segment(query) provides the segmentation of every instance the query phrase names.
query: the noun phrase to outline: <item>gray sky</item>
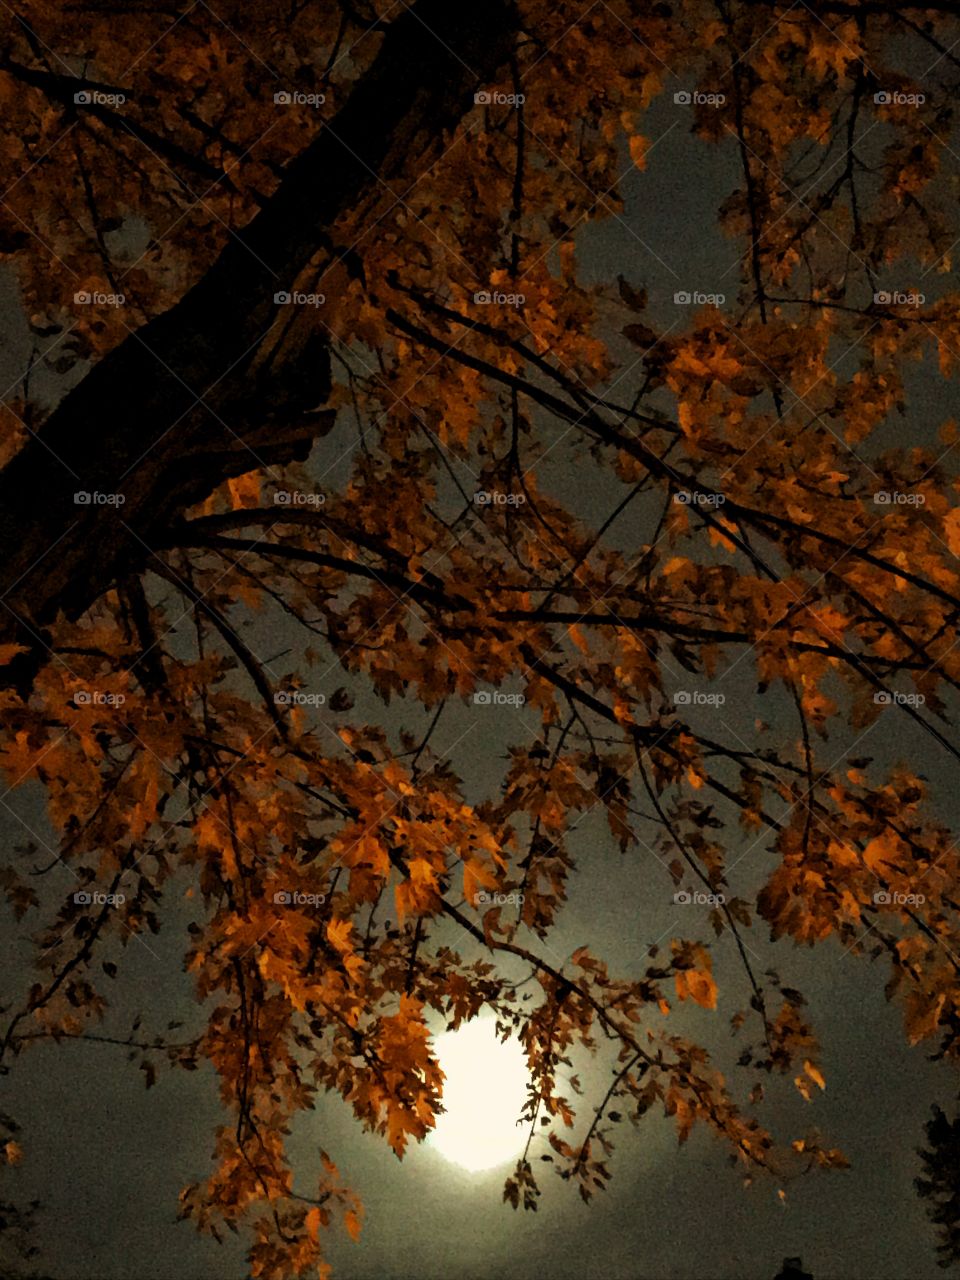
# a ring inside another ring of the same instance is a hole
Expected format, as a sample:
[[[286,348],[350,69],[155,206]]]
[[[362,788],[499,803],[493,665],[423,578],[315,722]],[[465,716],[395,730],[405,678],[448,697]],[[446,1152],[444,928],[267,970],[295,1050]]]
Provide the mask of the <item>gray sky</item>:
[[[765,945],[761,926],[748,939],[789,983],[805,991],[823,1047],[827,1091],[806,1105],[788,1080],[772,1084],[760,1117],[783,1138],[815,1125],[851,1158],[852,1169],[793,1182],[782,1205],[771,1181],[745,1191],[723,1148],[700,1129],[678,1150],[673,1122],[652,1111],[637,1132],[623,1125],[609,1190],[588,1207],[544,1165],[539,1214],[513,1212],[499,1197],[506,1169],[470,1176],[427,1149],[413,1150],[400,1165],[383,1142],[361,1132],[339,1098],[326,1098],[298,1126],[293,1141],[306,1186],[324,1146],[366,1202],[367,1218],[360,1246],[332,1235],[330,1255],[341,1280],[466,1280],[595,1277],[610,1280],[772,1280],[785,1255],[800,1255],[817,1280],[933,1280],[934,1235],[911,1188],[919,1167],[914,1153],[932,1102],[951,1100],[952,1078],[904,1040],[900,1011],[883,1000],[884,965],[843,955],[836,943],[802,951],[788,941]],[[229,1239],[223,1247],[174,1220],[180,1186],[207,1174],[219,1111],[213,1073],[161,1073],[150,1093],[116,1047],[76,1044],[40,1047],[21,1059],[4,1085],[4,1104],[23,1125],[27,1157],[16,1182],[16,1193],[44,1199],[44,1264],[58,1280],[234,1280],[245,1275],[243,1243]],[[586,277],[609,280],[619,273],[650,290],[652,322],[670,324],[675,289],[736,292],[736,247],[715,231],[715,206],[738,181],[731,148],[716,149],[689,138],[689,121],[664,95],[644,127],[657,144],[646,172],[629,177],[624,218],[592,227],[580,240]],[[581,866],[551,945],[562,957],[587,941],[608,959],[613,972],[636,972],[652,939],[693,928],[665,894],[666,880],[643,849],[621,857],[601,816],[589,816],[572,842]],[[129,943],[106,1030],[124,1034],[136,1012],[152,1034],[177,1017],[200,1026],[181,960],[189,917],[172,886],[166,893],[163,933]],[[432,745],[449,753],[471,799],[490,792],[503,768],[506,743],[537,731],[532,713],[458,706],[445,715]],[[919,759],[940,796],[941,817],[954,820],[955,778],[914,725],[885,716],[875,724],[863,749],[880,763]],[[722,1025],[747,999],[730,937],[714,949],[722,1000],[718,1014],[678,1011],[677,1028],[704,1036],[722,1066],[739,1052]],[[921,369],[909,418],[891,425],[884,443],[926,439],[947,411],[942,393]],[[615,505],[619,491],[597,474],[549,472],[553,490],[597,521]],[[0,822],[5,848],[26,838],[21,821],[53,844],[37,795],[23,789],[5,797]],[[747,662],[726,685],[725,724],[749,738],[758,706]],[[250,644],[260,654],[305,642],[272,614],[249,627]],[[4,384],[20,370],[22,323],[5,278],[0,296],[8,312]],[[733,889],[749,897],[773,864],[759,846],[746,855],[733,874]],[[12,990],[23,930],[10,921],[2,934],[5,992]],[[647,512],[640,506],[610,536],[618,546],[643,539]],[[354,712],[396,727],[401,709],[386,713],[367,697]],[[726,834],[730,862],[752,842],[733,827]],[[322,441],[314,461],[320,475],[338,438]],[[427,714],[415,708],[402,717],[407,727],[427,726]],[[602,1089],[606,1067],[597,1065],[586,1078]],[[480,953],[470,939],[459,939],[465,959]],[[849,742],[838,735],[829,745],[838,757]]]

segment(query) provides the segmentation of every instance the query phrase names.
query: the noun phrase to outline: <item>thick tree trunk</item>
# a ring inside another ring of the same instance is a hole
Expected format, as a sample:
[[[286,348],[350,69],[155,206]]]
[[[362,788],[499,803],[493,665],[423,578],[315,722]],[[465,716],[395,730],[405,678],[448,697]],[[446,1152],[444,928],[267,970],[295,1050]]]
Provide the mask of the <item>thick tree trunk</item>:
[[[277,313],[273,294],[288,288],[320,251],[339,258],[328,237],[339,219],[382,203],[383,184],[401,180],[401,191],[439,155],[444,137],[471,107],[474,91],[508,64],[516,20],[511,0],[421,0],[389,26],[377,56],[328,127],[289,165],[276,192],[242,232],[231,240],[205,276],[168,312],[154,319],[105,357],[61,403],[42,430],[0,474],[0,638],[35,644],[60,608],[77,617],[122,575],[150,560],[148,547],[184,508],[205,495],[228,475],[304,454],[329,423],[329,414],[303,415],[329,391],[329,361],[321,344],[296,352],[298,368],[265,366],[258,350]],[[123,492],[123,507],[75,505],[75,491]],[[288,394],[309,359],[313,364],[309,390]]]

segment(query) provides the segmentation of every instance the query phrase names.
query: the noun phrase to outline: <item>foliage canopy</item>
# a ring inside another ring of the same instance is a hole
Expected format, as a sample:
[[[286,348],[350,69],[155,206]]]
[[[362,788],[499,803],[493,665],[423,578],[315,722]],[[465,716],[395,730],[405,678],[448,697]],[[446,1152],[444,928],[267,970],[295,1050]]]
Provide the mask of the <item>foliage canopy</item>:
[[[208,1231],[253,1222],[252,1274],[271,1280],[323,1271],[323,1230],[339,1217],[357,1235],[362,1206],[327,1154],[316,1185],[303,1187],[285,1153],[289,1126],[321,1090],[336,1090],[398,1156],[430,1130],[443,1086],[426,1027],[431,1014],[454,1026],[488,1009],[522,1038],[534,1086],[527,1117],[585,1199],[606,1182],[616,1119],[665,1108],[683,1139],[701,1122],[724,1140],[747,1177],[845,1165],[815,1134],[778,1142],[760,1119],[765,1081],[788,1074],[805,1098],[826,1085],[802,992],[755,962],[762,934],[884,957],[909,1040],[955,1059],[960,1035],[956,841],[933,810],[920,766],[879,767],[858,744],[882,717],[922,726],[930,752],[959,757],[950,729],[960,677],[956,427],[910,399],[914,366],[951,380],[960,348],[957,294],[941,288],[959,233],[951,131],[959,63],[953,4],[787,3],[494,0],[142,6],[26,0],[0,37],[1,254],[14,271],[31,329],[29,366],[2,408],[3,772],[10,788],[40,786],[59,842],[47,860],[31,843],[0,871],[8,900],[35,942],[36,977],[4,1014],[0,1051],[8,1063],[39,1038],[95,1035],[131,934],[160,930],[174,878],[188,876],[199,908],[185,957],[207,1025],[185,1042],[130,1032],[149,1085],[159,1062],[216,1068],[227,1113],[210,1178],[183,1191],[182,1212]],[[643,287],[647,245],[617,279],[588,279],[583,233],[624,217],[636,170],[657,173],[649,118],[662,98],[697,86],[673,124],[732,157],[740,175],[715,215],[737,267],[726,303],[691,304],[671,325]],[[612,973],[598,943],[559,961],[548,945],[575,869],[575,825],[598,805],[644,884],[713,896],[637,973]],[[507,687],[523,691],[500,787],[475,799],[431,741],[444,708]],[[683,682],[719,689],[736,668],[773,708],[748,740],[671,698]],[[674,1023],[683,1002],[701,1007],[706,1038],[723,1010],[742,1052],[732,1077]],[[583,1048],[616,1058],[608,1095],[577,1101],[563,1068]],[[256,652],[244,636],[248,616],[308,636],[292,659]],[[733,893],[727,875],[746,847],[769,854],[770,871],[752,893]],[[732,936],[743,967],[739,988],[718,989],[709,934]],[[537,1180],[526,1156],[506,1184],[510,1203],[536,1208]],[[342,687],[313,715],[300,698],[340,667]],[[391,708],[381,722],[350,713],[370,692]],[[531,1001],[498,961],[519,962],[536,983]],[[910,418],[910,446],[874,444]],[[467,961],[454,943],[465,934],[490,954]],[[4,1119],[7,1162],[21,1157],[13,1120]],[[605,496],[585,504],[571,476]]]

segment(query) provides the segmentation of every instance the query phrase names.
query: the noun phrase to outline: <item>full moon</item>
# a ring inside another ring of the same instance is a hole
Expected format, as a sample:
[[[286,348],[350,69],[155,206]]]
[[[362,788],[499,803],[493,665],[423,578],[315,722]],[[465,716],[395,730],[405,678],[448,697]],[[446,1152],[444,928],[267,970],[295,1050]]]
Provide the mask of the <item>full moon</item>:
[[[493,1017],[481,1017],[436,1038],[434,1049],[445,1078],[443,1097],[444,1113],[439,1116],[428,1142],[448,1160],[471,1172],[483,1171],[517,1158],[521,1153],[526,1139],[524,1127],[517,1125],[527,1096],[528,1073],[523,1050],[515,1039],[500,1042]]]

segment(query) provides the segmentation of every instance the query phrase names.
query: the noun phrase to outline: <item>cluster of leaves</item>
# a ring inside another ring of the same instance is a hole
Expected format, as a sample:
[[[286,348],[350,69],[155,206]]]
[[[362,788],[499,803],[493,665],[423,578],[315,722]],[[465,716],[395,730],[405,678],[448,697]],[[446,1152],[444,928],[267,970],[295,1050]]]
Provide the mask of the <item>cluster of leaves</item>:
[[[315,318],[274,316],[262,351],[306,350],[303,328],[333,359],[328,398],[352,457],[322,506],[276,506],[276,489],[312,489],[336,459],[278,466],[230,464],[147,545],[133,534],[109,589],[53,617],[30,617],[0,655],[6,668],[0,766],[10,786],[41,785],[59,842],[45,868],[29,846],[1,874],[11,907],[34,926],[37,977],[5,1017],[0,1054],[10,1059],[39,1039],[94,1036],[130,936],[161,929],[174,877],[187,877],[198,908],[185,961],[208,1021],[188,1042],[118,1037],[153,1082],[155,1062],[216,1068],[226,1113],[210,1178],[183,1191],[182,1212],[213,1234],[253,1223],[252,1274],[270,1280],[324,1270],[321,1229],[340,1219],[357,1235],[362,1207],[328,1154],[308,1192],[298,1189],[285,1138],[320,1090],[335,1091],[398,1155],[430,1130],[443,1095],[427,1021],[455,1027],[487,1008],[522,1039],[531,1075],[530,1140],[504,1198],[536,1208],[531,1141],[543,1132],[549,1162],[587,1198],[608,1182],[615,1125],[662,1108],[684,1141],[699,1121],[722,1138],[747,1179],[845,1165],[813,1132],[781,1144],[757,1118],[768,1080],[791,1076],[804,1099],[826,1084],[802,993],[756,966],[749,930],[886,957],[909,1037],[954,1060],[960,1045],[958,852],[915,767],[886,771],[835,747],[878,723],[880,694],[907,680],[926,702],[891,705],[955,758],[948,708],[960,685],[960,519],[952,503],[954,424],[908,449],[857,453],[906,401],[906,368],[934,353],[950,378],[960,337],[956,294],[911,308],[872,301],[890,272],[947,271],[956,231],[954,192],[942,172],[957,60],[945,51],[926,104],[906,112],[873,103],[876,89],[916,90],[897,49],[949,49],[957,38],[949,12],[868,3],[601,5],[526,0],[504,8],[511,43],[498,88],[523,106],[464,102],[455,127],[314,235],[293,286],[330,297]],[[215,33],[205,5],[172,19],[159,10],[115,14],[36,2],[0,39],[1,146],[23,175],[5,198],[0,250],[12,260],[37,343],[29,365],[69,379],[140,340],[127,333],[179,301],[257,214],[288,200],[295,159],[337,121],[403,23],[388,5],[220,6]],[[742,265],[736,307],[696,309],[686,327],[663,327],[636,282],[583,283],[577,234],[592,221],[622,218],[626,174],[654,166],[643,117],[671,78],[722,88],[725,106],[692,109],[693,132],[738,157],[742,178],[717,215]],[[717,899],[693,930],[733,938],[743,983],[721,993],[703,935],[652,948],[642,973],[615,974],[593,945],[559,963],[546,945],[567,900],[579,819],[599,806],[621,851],[672,890],[692,883]],[[444,707],[513,681],[527,699],[499,789],[476,801],[431,740]],[[682,672],[713,681],[748,661],[780,727],[710,735],[668,697]],[[705,1045],[675,1030],[678,1007],[701,1010],[705,1029],[724,1000],[742,1044],[737,1070],[722,1074]],[[303,628],[310,642],[288,671],[256,654],[240,630],[256,616]],[[9,409],[3,457],[21,459],[48,409],[29,373]],[[320,719],[273,697],[337,668],[345,684]],[[427,708],[429,731],[393,731],[350,715],[355,695],[374,693],[399,721]],[[609,1049],[614,1057],[607,1094],[582,1106],[573,1059]],[[772,856],[766,883],[737,895],[728,877],[745,843]],[[128,295],[123,311],[70,313],[63,270],[72,286]],[[325,112],[275,110],[262,67],[282,86],[328,95]],[[598,521],[554,477],[596,474],[610,511]],[[75,107],[76,86],[129,92],[129,109]],[[477,308],[478,290],[524,294],[522,308]],[[876,511],[877,488],[909,492],[925,501]],[[66,865],[77,878],[65,903],[42,889]],[[528,999],[497,961],[520,964],[537,985]],[[122,903],[75,901],[76,886],[125,895]],[[481,889],[516,895],[520,908],[481,905]],[[491,959],[467,960],[452,943],[466,933]],[[477,507],[473,490],[503,491],[518,501]],[[281,405],[259,439],[284,432]],[[133,486],[157,485],[146,457]]]

